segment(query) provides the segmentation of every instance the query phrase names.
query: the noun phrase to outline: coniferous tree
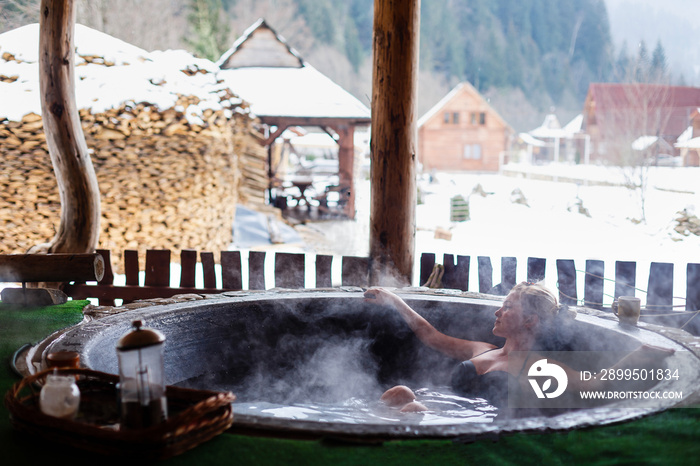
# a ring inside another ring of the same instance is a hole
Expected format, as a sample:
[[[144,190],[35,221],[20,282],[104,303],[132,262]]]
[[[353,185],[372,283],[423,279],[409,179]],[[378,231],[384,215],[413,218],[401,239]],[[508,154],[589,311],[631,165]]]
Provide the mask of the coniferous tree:
[[[228,45],[229,28],[226,20],[227,16],[224,12],[222,4],[222,0],[191,0],[190,5],[190,14],[188,18],[192,31],[190,35],[185,38],[186,43],[191,47],[194,54],[200,57],[216,61],[226,49]]]
[[[616,81],[621,82],[626,80],[629,75],[630,71],[631,64],[631,60],[628,54],[628,49],[627,42],[623,41],[622,45],[619,51],[618,56],[615,62],[614,76]]]
[[[336,14],[335,4],[339,3],[338,0],[322,1],[324,0],[296,0],[299,13],[303,16],[315,39],[321,43],[332,46],[337,46],[339,41],[339,37],[337,33],[339,29]]]
[[[634,77],[637,82],[647,82],[648,80],[650,66],[650,62],[648,53],[645,42],[642,40],[639,45],[637,58],[635,64],[635,68]]]
[[[663,47],[660,41],[657,41],[657,44],[652,54],[650,69],[651,79],[659,83],[663,83],[667,81],[667,66],[665,52]]]

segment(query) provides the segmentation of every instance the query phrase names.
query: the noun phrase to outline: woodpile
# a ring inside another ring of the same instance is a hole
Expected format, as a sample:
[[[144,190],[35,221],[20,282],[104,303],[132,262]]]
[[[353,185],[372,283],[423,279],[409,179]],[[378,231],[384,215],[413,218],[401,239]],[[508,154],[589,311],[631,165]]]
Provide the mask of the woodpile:
[[[684,209],[676,214],[674,230],[678,233],[684,236],[688,236],[693,235],[700,236],[700,218],[689,209]]]
[[[80,111],[81,123],[96,172],[100,189],[102,222],[99,248],[112,250],[115,273],[122,273],[122,254],[125,249],[139,249],[141,265],[145,262],[145,249],[162,248],[177,251],[184,249],[212,251],[218,260],[220,250],[227,250],[232,240],[232,227],[237,203],[264,206],[267,183],[266,151],[262,148],[244,103],[237,111],[205,109],[200,121],[189,122],[182,110],[197,102],[197,96],[181,96],[175,107],[162,111],[148,103],[128,104],[95,115],[84,109]],[[0,254],[25,253],[31,246],[48,241],[53,237],[60,217],[60,200],[43,130],[41,116],[31,113],[20,121],[0,120],[0,161],[3,167],[0,171]]]
[[[258,210],[265,210],[269,207],[266,201],[265,192],[269,188],[268,159],[267,151],[263,144],[264,136],[258,132],[254,130],[238,138],[236,142],[235,151],[239,156],[241,172],[240,198],[241,202],[250,206]]]

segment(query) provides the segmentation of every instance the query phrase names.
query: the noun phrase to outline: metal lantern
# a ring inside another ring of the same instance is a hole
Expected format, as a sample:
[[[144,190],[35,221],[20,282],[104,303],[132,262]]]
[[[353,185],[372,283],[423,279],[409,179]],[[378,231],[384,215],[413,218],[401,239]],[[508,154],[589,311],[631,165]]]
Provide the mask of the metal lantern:
[[[167,419],[167,402],[165,391],[164,361],[163,357],[165,337],[162,333],[156,330],[144,327],[142,320],[135,320],[133,324],[134,330],[123,336],[117,344],[117,349],[119,364],[121,412],[121,427],[125,429],[136,429],[145,428],[161,422]]]

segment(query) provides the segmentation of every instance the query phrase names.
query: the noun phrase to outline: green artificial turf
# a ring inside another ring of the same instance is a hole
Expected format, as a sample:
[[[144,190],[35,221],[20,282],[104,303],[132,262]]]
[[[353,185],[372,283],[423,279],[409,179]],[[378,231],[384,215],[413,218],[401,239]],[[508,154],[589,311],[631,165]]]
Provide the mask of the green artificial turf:
[[[81,300],[79,301],[69,301],[64,304],[35,309],[24,309],[8,306],[0,301],[0,356],[3,362],[0,374],[0,388],[6,391],[17,379],[10,370],[10,361],[14,353],[24,345],[37,343],[55,331],[80,323],[83,319],[82,309],[90,302]]]
[[[542,464],[553,465],[590,464],[604,465],[631,464],[685,465],[693,463],[700,453],[700,408],[685,408],[671,410],[645,418],[614,425],[593,427],[565,432],[503,435],[496,438],[467,443],[448,440],[402,440],[373,445],[243,436],[225,433],[189,451],[160,463],[171,465],[334,465],[378,465],[387,466],[492,464],[498,465]],[[32,310],[12,310],[0,304],[0,357],[4,362],[0,371],[0,385],[3,395],[18,378],[9,365],[12,355],[25,344],[38,342],[55,331],[79,323],[82,319],[82,309],[88,301],[72,301],[64,305]],[[3,405],[0,409],[0,448],[3,464],[125,464],[124,460],[106,458],[31,438],[14,430],[9,421],[7,409]],[[130,459],[127,463],[139,463]]]

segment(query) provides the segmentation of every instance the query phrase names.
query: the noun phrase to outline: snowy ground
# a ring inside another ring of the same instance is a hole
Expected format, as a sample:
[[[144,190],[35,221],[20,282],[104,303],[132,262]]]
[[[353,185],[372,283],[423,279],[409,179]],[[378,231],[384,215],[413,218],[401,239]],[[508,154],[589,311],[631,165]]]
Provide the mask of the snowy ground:
[[[697,169],[660,169],[651,175],[646,204],[646,224],[633,221],[640,218],[639,195],[623,187],[600,186],[489,175],[438,175],[439,184],[426,186],[425,204],[417,206],[417,251],[490,256],[494,267],[494,277],[500,277],[500,256],[518,257],[517,279],[526,279],[526,257],[547,258],[546,285],[556,287],[555,259],[574,259],[577,271],[578,296],[583,297],[583,273],[586,259],[605,260],[605,278],[613,278],[615,260],[637,261],[637,287],[646,290],[650,262],[674,262],[675,296],[685,297],[686,263],[700,261],[700,236],[685,237],[673,231],[672,227],[678,211],[691,206],[700,205],[693,179],[697,180],[700,174]],[[474,194],[470,198],[471,220],[456,224],[449,224],[449,198],[456,193],[468,195],[477,183],[492,194],[482,197]],[[430,230],[436,226],[452,227],[452,241],[434,239]],[[511,193],[517,187],[523,192],[529,206],[511,202]],[[567,210],[579,197],[591,216]],[[470,289],[478,289],[476,273],[471,273]],[[607,173],[591,171],[588,175],[593,179],[600,179]],[[606,294],[613,295],[614,282],[606,281]]]
[[[578,296],[583,297],[584,268],[586,259],[605,260],[606,306],[612,302],[615,261],[637,261],[637,295],[644,300],[650,262],[669,262],[674,264],[674,296],[680,297],[674,303],[682,308],[685,304],[686,266],[689,262],[700,263],[700,236],[681,236],[672,229],[678,211],[700,205],[700,192],[698,188],[700,168],[650,168],[646,202],[646,223],[641,223],[640,194],[619,186],[600,186],[593,182],[623,183],[624,178],[619,171],[605,168],[561,165],[536,167],[511,165],[508,170],[519,171],[519,175],[437,173],[432,184],[424,176],[419,183],[423,199],[416,212],[416,271],[414,275],[417,286],[419,258],[422,252],[436,252],[437,261],[441,262],[443,253],[471,256],[469,290],[478,290],[477,256],[491,256],[494,273],[494,285],[500,281],[500,257],[512,256],[518,259],[517,280],[525,280],[527,257],[547,258],[546,286],[556,288],[555,259],[574,259],[577,271]],[[368,181],[361,181],[357,190],[357,221],[313,225],[325,232],[329,242],[337,247],[336,255],[368,255],[369,190]],[[450,222],[450,199],[457,194],[470,198],[470,221]],[[534,179],[534,175],[556,176],[560,179],[577,177],[581,182],[546,181]],[[529,206],[511,202],[511,194],[516,187],[521,190]],[[589,212],[591,217],[568,209],[578,197]],[[435,231],[437,227],[450,230],[451,240],[435,239]],[[484,197],[471,193],[478,184],[489,194]]]

